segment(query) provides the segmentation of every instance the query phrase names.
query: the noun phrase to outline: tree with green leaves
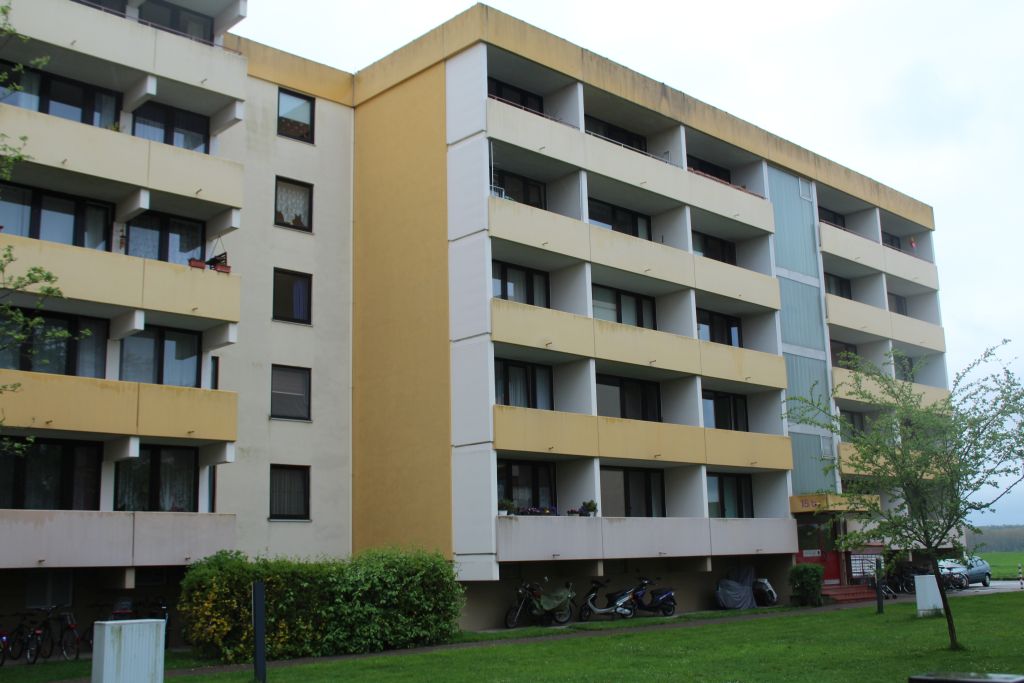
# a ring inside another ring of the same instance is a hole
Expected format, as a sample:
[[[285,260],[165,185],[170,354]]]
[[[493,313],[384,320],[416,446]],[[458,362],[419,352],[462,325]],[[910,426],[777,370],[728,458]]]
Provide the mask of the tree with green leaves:
[[[27,140],[27,136],[20,136],[14,141],[5,133],[0,130],[0,180],[10,180],[15,164],[27,158],[24,151]],[[24,64],[16,63],[8,68],[0,69],[0,101],[8,93],[20,91],[20,75],[24,70]],[[10,0],[0,3],[0,45],[12,40],[25,42],[29,39],[15,30],[10,21]],[[45,65],[47,58],[41,58],[32,61],[32,66],[39,67]]]
[[[844,534],[841,546],[852,550],[873,542],[926,557],[938,584],[947,623],[950,649],[961,649],[937,560],[951,551],[962,555],[965,531],[977,529],[968,521],[973,514],[988,510],[1024,479],[1024,385],[993,347],[956,375],[948,398],[928,401],[912,384],[916,368],[911,359],[895,351],[881,367],[850,353],[843,354],[840,365],[852,371],[849,380],[834,393],[864,406],[869,418],[858,426],[836,411],[829,396],[790,397],[788,419],[828,430],[852,446],[845,459],[830,466],[850,475],[844,478],[843,492],[851,510],[843,514],[861,523],[859,529]]]

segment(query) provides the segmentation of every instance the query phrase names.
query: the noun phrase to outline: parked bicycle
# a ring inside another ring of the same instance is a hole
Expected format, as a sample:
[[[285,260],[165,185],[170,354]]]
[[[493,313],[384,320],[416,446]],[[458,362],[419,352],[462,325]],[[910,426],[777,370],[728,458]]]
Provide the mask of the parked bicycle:
[[[12,661],[19,660],[24,653],[26,660],[26,664],[35,664],[39,655],[39,640],[41,633],[30,623],[30,617],[34,616],[34,612],[20,612],[13,615],[19,617],[19,622],[9,634],[7,653]]]

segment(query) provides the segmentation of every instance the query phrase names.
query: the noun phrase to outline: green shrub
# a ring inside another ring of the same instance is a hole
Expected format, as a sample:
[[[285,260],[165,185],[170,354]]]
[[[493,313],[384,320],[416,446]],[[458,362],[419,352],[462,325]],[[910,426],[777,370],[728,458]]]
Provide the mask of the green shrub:
[[[796,604],[806,606],[818,606],[822,604],[822,597],[821,592],[823,580],[824,568],[817,564],[797,564],[790,569],[789,580],[792,591],[792,599]]]
[[[266,642],[268,659],[276,659],[370,652],[448,642],[458,631],[457,622],[464,600],[451,564],[438,554],[418,551],[372,550],[355,556],[348,561],[271,559],[250,560],[242,553],[225,550],[192,565],[183,579],[179,609],[185,621],[186,636],[200,654],[230,662],[246,661],[252,658],[251,582],[263,579],[266,590]]]

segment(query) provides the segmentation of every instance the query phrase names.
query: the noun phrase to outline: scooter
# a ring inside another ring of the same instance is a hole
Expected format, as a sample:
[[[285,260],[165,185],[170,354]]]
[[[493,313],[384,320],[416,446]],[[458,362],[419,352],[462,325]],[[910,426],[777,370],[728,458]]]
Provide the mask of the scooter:
[[[592,580],[591,588],[579,610],[579,621],[587,621],[593,614],[610,614],[613,618],[620,616],[631,619],[635,614],[637,608],[633,598],[633,589],[627,589],[620,591],[606,594],[606,607],[598,607],[596,603],[598,591],[608,585],[607,581]]]
[[[539,583],[523,581],[516,589],[514,600],[505,617],[505,624],[507,628],[515,628],[526,613],[532,616],[543,624],[548,625],[553,622],[559,624],[566,624],[572,617],[573,606],[572,601],[575,596],[572,583],[567,581],[563,588],[545,594],[543,588]],[[543,582],[547,582],[546,576]]]
[[[667,617],[673,615],[676,609],[676,601],[673,588],[650,588],[648,601],[644,602],[644,596],[653,582],[641,576],[639,584],[632,591],[634,602],[638,610],[657,613]]]

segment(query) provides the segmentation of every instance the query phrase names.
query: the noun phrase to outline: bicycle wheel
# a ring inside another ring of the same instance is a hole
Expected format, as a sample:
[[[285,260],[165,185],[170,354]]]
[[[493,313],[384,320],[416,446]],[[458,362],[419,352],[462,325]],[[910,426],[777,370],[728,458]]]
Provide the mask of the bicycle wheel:
[[[19,660],[23,652],[26,638],[23,627],[19,626],[11,634],[9,642],[9,654],[12,661]]]
[[[52,656],[54,649],[55,641],[51,627],[48,624],[42,628],[42,633],[39,639],[38,649],[39,653],[44,659],[48,659]]]
[[[26,659],[26,663],[29,665],[35,664],[39,656],[39,640],[34,633],[28,636],[25,641],[24,652]]]
[[[62,656],[69,661],[79,659],[79,645],[80,639],[75,629],[68,628],[63,631],[60,644]]]

